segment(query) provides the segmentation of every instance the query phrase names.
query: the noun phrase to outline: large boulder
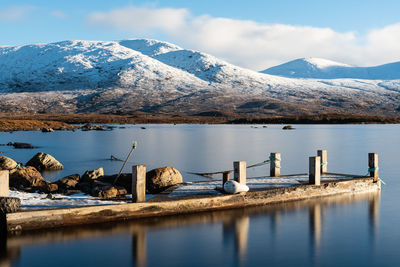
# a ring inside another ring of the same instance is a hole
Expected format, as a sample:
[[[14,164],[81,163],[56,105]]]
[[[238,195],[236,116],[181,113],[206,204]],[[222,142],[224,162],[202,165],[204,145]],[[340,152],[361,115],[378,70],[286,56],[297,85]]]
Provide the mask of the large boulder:
[[[101,168],[94,170],[87,170],[82,176],[81,182],[88,182],[90,183],[96,180],[100,177],[104,176],[104,171],[102,167]]]
[[[0,156],[0,170],[10,170],[15,169],[18,165],[19,164],[12,159],[5,156]]]
[[[35,167],[38,171],[49,170],[58,170],[63,169],[63,165],[52,156],[48,154],[41,152],[39,152],[32,158],[26,163],[26,166],[30,166]]]
[[[34,167],[28,166],[27,167],[23,167],[11,170],[10,172],[9,181],[11,187],[14,187],[19,189],[35,187],[40,187],[45,186],[46,182],[41,175]]]
[[[182,176],[180,172],[176,169],[172,167],[168,166],[166,167],[154,169],[146,173],[146,191],[151,194],[159,193],[160,192],[171,186],[182,183]]]

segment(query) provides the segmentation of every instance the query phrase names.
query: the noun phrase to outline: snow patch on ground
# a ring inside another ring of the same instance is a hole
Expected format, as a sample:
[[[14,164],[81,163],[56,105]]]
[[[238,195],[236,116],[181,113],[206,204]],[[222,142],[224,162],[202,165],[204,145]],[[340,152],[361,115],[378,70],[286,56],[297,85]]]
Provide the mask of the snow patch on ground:
[[[296,185],[308,183],[309,178],[305,174],[301,176],[286,177],[274,178],[267,177],[263,178],[251,178],[247,180],[247,185],[250,190],[268,189],[277,188],[285,188]],[[171,198],[180,197],[191,195],[224,195],[217,189],[222,187],[222,181],[208,181],[210,182],[190,183],[184,184],[172,191],[172,192],[167,196]],[[334,180],[347,179],[352,177],[326,175],[321,177],[321,181]]]
[[[21,210],[42,209],[62,208],[77,207],[85,206],[104,205],[108,205],[123,204],[128,203],[123,201],[107,201],[98,199],[82,193],[68,196],[56,194],[53,195],[55,199],[49,199],[46,194],[30,193],[15,191],[10,190],[10,197],[15,197],[21,200]]]

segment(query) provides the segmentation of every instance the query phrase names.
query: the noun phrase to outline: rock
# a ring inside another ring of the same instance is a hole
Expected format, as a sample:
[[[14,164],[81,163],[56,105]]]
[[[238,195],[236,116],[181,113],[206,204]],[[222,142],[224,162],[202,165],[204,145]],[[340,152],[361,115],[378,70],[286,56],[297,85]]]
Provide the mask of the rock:
[[[48,154],[41,152],[39,152],[32,158],[26,163],[26,166],[32,166],[36,168],[36,169],[40,171],[47,170],[58,170],[63,169],[63,165],[52,156]]]
[[[19,164],[12,159],[5,156],[0,156],[0,170],[8,170],[15,169],[18,165]]]
[[[47,132],[54,132],[54,129],[50,128],[42,128],[41,131],[46,133]]]
[[[94,170],[87,170],[82,176],[82,177],[81,181],[84,182],[90,182],[90,183],[102,176],[104,176],[104,171],[102,167],[101,168]]]
[[[230,194],[234,194],[242,192],[246,192],[249,191],[249,187],[247,185],[243,185],[235,181],[231,180],[226,182],[225,182],[224,186],[224,190],[225,192]]]
[[[89,182],[81,182],[83,183],[78,183],[76,187],[82,192],[86,193],[87,194],[91,194],[92,188]]]
[[[23,149],[31,149],[36,148],[38,147],[31,145],[33,144],[25,143],[16,142],[12,143],[12,146],[14,146],[14,148]]]
[[[121,195],[125,195],[127,194],[127,190],[125,189],[126,188],[113,186],[109,184],[110,185],[96,186],[92,191],[92,196],[101,198],[106,199],[110,198],[114,198]]]
[[[115,186],[119,186],[125,188],[129,194],[131,194],[132,186],[132,174],[130,173],[122,173],[115,184]],[[106,175],[99,178],[98,181],[104,182],[106,183],[113,184],[117,175],[117,174],[113,175]]]
[[[154,169],[146,173],[146,191],[151,194],[159,193],[160,192],[171,186],[182,183],[182,176],[180,172],[176,169],[172,167],[166,166],[168,167]]]
[[[88,124],[85,125],[81,127],[81,130],[84,131],[96,130],[97,131],[104,131],[105,129],[104,127],[97,125],[93,125],[88,123]]]
[[[295,129],[291,126],[293,125],[287,125],[282,128],[284,130],[291,130]]]
[[[46,182],[41,175],[35,168],[31,166],[26,166],[28,167],[23,167],[16,169],[14,169],[10,171],[10,179],[9,177],[10,186],[14,187],[19,189],[29,187],[39,187],[43,186],[47,183]]]
[[[53,183],[48,183],[50,184],[44,184],[39,190],[39,192],[48,193],[46,194],[50,193],[54,193],[58,191],[58,189],[59,189],[57,184]]]
[[[78,174],[74,174],[65,177],[55,182],[58,186],[60,192],[61,191],[74,190],[79,182],[80,178],[80,175]]]

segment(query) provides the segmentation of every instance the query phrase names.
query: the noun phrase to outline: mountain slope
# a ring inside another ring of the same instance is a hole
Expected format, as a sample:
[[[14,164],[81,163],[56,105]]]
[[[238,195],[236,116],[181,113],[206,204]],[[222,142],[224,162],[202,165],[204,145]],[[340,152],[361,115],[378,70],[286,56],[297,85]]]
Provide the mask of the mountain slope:
[[[276,66],[267,69],[260,72],[266,74],[275,75],[292,78],[305,78],[328,79],[341,79],[345,78],[356,79],[383,80],[391,80],[400,79],[400,62],[391,63],[372,67],[357,67],[324,59],[314,58],[301,58]]]
[[[186,90],[195,85],[200,87],[207,84],[188,73],[170,67],[139,52],[120,45],[116,42],[67,41],[58,43],[39,45],[32,45],[0,48],[0,91],[15,92],[65,90],[90,89],[113,87],[151,87],[155,89],[160,89],[166,86],[175,90]]]
[[[362,113],[374,112],[388,114],[399,114],[400,82],[396,80],[322,79],[294,79],[265,74],[242,68],[202,52],[184,49],[171,43],[145,39],[134,39],[118,41],[67,41],[48,44],[42,44],[8,47],[0,47],[0,111],[57,112],[70,112],[132,113],[138,111],[176,113],[196,113],[207,110],[224,109],[234,112],[279,115],[330,112],[340,113],[348,111]],[[334,68],[354,69],[350,66],[321,59],[298,60],[291,68],[299,73],[311,75],[317,72],[324,74],[331,73]],[[393,73],[396,65],[389,65],[379,70]]]

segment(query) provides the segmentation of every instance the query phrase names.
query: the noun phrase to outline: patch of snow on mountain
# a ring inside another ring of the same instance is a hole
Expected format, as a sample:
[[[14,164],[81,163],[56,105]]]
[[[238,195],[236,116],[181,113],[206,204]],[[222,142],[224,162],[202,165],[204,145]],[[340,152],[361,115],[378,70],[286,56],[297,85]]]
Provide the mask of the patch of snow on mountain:
[[[304,58],[303,60],[321,69],[331,67],[335,67],[339,66],[344,67],[351,67],[351,66],[346,64],[333,61],[325,59],[319,58]]]
[[[123,40],[118,42],[122,46],[135,50],[144,54],[151,57],[157,56],[157,55],[173,51],[182,50],[184,50],[183,49],[173,44],[166,42],[148,39],[133,39],[129,40]]]

